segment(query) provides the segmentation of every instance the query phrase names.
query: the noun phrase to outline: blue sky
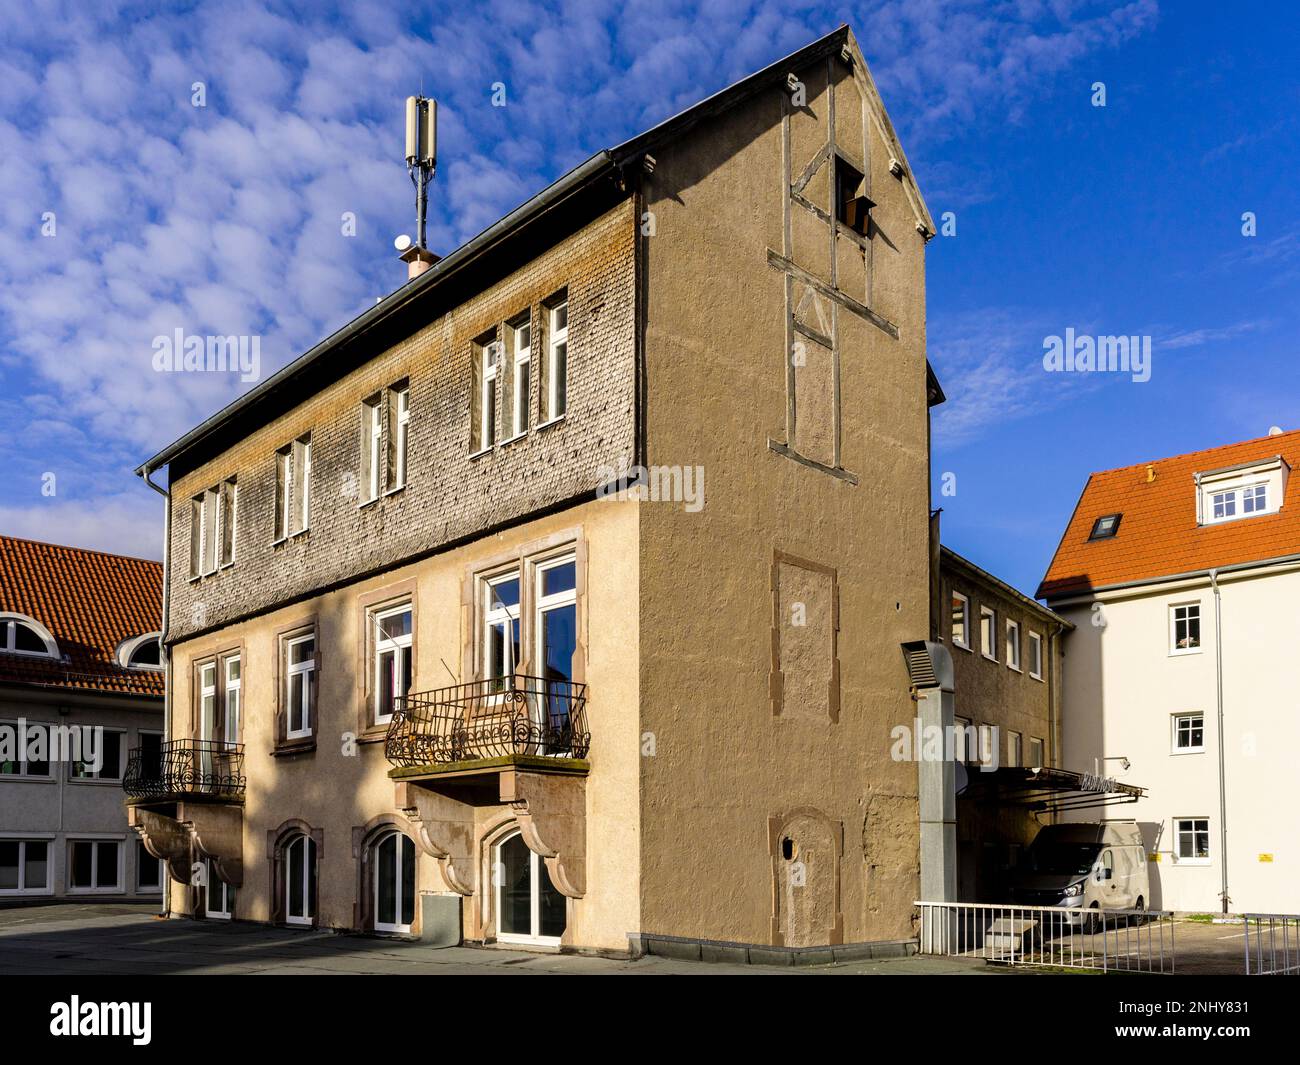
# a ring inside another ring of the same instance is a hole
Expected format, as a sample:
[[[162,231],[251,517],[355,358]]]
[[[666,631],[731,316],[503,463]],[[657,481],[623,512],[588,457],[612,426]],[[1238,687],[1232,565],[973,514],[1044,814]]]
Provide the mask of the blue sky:
[[[161,504],[129,471],[248,385],[228,377],[153,372],[151,339],[165,333],[259,334],[267,374],[392,290],[403,278],[390,242],[411,227],[411,189],[400,160],[402,97],[422,87],[440,100],[440,170],[432,195],[430,245],[448,251],[597,149],[616,143],[846,21],[853,25],[934,216],[955,213],[956,235],[935,237],[928,251],[929,354],[950,398],[935,418],[935,492],[949,545],[1032,593],[1089,471],[1262,435],[1274,424],[1295,429],[1295,338],[1300,316],[1300,38],[1288,3],[885,0],[845,5],[729,0],[700,3],[253,4],[9,4],[0,13],[0,412],[9,448],[0,493],[0,532],[160,557]],[[1043,372],[1043,339],[1071,328],[1087,335],[1150,335],[1152,379]],[[490,106],[494,82],[506,85],[507,107]],[[942,474],[955,474],[956,495],[940,495]],[[192,106],[193,83],[205,84],[206,107]],[[1258,234],[1243,236],[1243,213],[1254,212]],[[342,234],[344,212],[356,215],[356,236]],[[1093,106],[1095,82],[1105,83],[1106,107]]]

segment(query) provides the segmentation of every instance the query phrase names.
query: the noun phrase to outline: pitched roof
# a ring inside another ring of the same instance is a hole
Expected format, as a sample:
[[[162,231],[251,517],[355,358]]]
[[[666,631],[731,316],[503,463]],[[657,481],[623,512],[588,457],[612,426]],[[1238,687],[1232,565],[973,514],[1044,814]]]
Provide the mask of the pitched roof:
[[[165,688],[162,672],[126,669],[116,663],[115,650],[127,639],[158,631],[161,617],[162,567],[158,562],[0,535],[0,612],[27,615],[48,630],[59,647],[59,660],[0,653],[0,683],[161,697]]]
[[[1091,474],[1038,592],[1039,598],[1058,599],[1065,595],[1233,565],[1273,559],[1300,552],[1300,477],[1290,477],[1281,509],[1276,513],[1206,525],[1198,525],[1195,474],[1281,457],[1293,470],[1300,466],[1300,434],[1300,430]],[[1117,513],[1123,515],[1114,538],[1088,540],[1097,517]],[[1155,476],[1149,480],[1148,466]]]
[[[382,335],[383,328],[400,322],[416,304],[429,298],[465,268],[491,252],[513,234],[533,224],[566,201],[635,165],[650,149],[683,136],[705,120],[732,107],[812,61],[847,49],[878,110],[874,114],[876,132],[887,141],[890,153],[902,163],[901,181],[926,240],[936,232],[933,220],[851,29],[843,24],[831,32],[617,146],[597,152],[415,278],[406,283],[144,462],[135,472],[145,477],[173,462],[242,415],[286,395],[298,402],[312,389],[302,375],[327,357],[364,338]],[[942,390],[927,362],[931,406],[944,401]]]

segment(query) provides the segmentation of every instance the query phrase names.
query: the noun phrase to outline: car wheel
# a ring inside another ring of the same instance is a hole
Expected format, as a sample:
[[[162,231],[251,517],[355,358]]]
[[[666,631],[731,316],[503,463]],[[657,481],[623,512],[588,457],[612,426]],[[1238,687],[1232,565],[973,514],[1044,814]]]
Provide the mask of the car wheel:
[[[1103,919],[1098,904],[1094,902],[1089,908],[1084,919],[1084,932],[1088,935],[1094,935],[1101,931],[1103,927]]]
[[[1129,922],[1132,925],[1140,925],[1145,923],[1146,919],[1146,909],[1144,897],[1139,896],[1136,901],[1133,908],[1136,912],[1130,915]]]

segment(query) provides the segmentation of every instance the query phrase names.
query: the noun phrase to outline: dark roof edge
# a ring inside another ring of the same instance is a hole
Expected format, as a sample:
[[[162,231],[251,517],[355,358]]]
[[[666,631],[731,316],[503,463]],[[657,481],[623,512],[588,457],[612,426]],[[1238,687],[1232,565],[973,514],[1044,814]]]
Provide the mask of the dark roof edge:
[[[1075,628],[1074,624],[1058,614],[1053,610],[1010,585],[1005,581],[944,545],[940,545],[941,565],[945,557],[974,572],[982,579],[987,580],[1010,597],[1036,612],[1039,616],[1044,617],[1058,624],[1065,630],[1071,630]]]
[[[367,310],[153,456],[134,471],[139,476],[145,476],[171,462],[237,414],[277,389],[281,384],[301,373],[327,354],[393,315],[518,228],[535,218],[592,180],[615,167],[610,152],[602,150],[574,168],[451,253],[413,281],[409,281],[374,306]]]

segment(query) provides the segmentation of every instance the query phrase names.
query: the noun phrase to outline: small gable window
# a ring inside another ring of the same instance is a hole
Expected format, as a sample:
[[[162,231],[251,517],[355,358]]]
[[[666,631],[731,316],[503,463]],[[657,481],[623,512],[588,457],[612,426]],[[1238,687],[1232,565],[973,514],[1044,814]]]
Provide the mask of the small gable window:
[[[1099,540],[1114,537],[1118,530],[1122,516],[1120,513],[1099,516],[1094,523],[1088,540]]]
[[[865,194],[865,180],[861,172],[837,155],[835,159],[835,172],[837,220],[849,229],[863,236],[867,234],[870,209],[875,205]]]
[[[141,635],[126,641],[119,646],[116,656],[119,665],[130,669],[158,671],[162,668],[160,640],[161,633],[155,632]]]
[[[56,643],[48,631],[36,621],[23,615],[9,614],[0,614],[0,653],[57,658],[59,654]]]

